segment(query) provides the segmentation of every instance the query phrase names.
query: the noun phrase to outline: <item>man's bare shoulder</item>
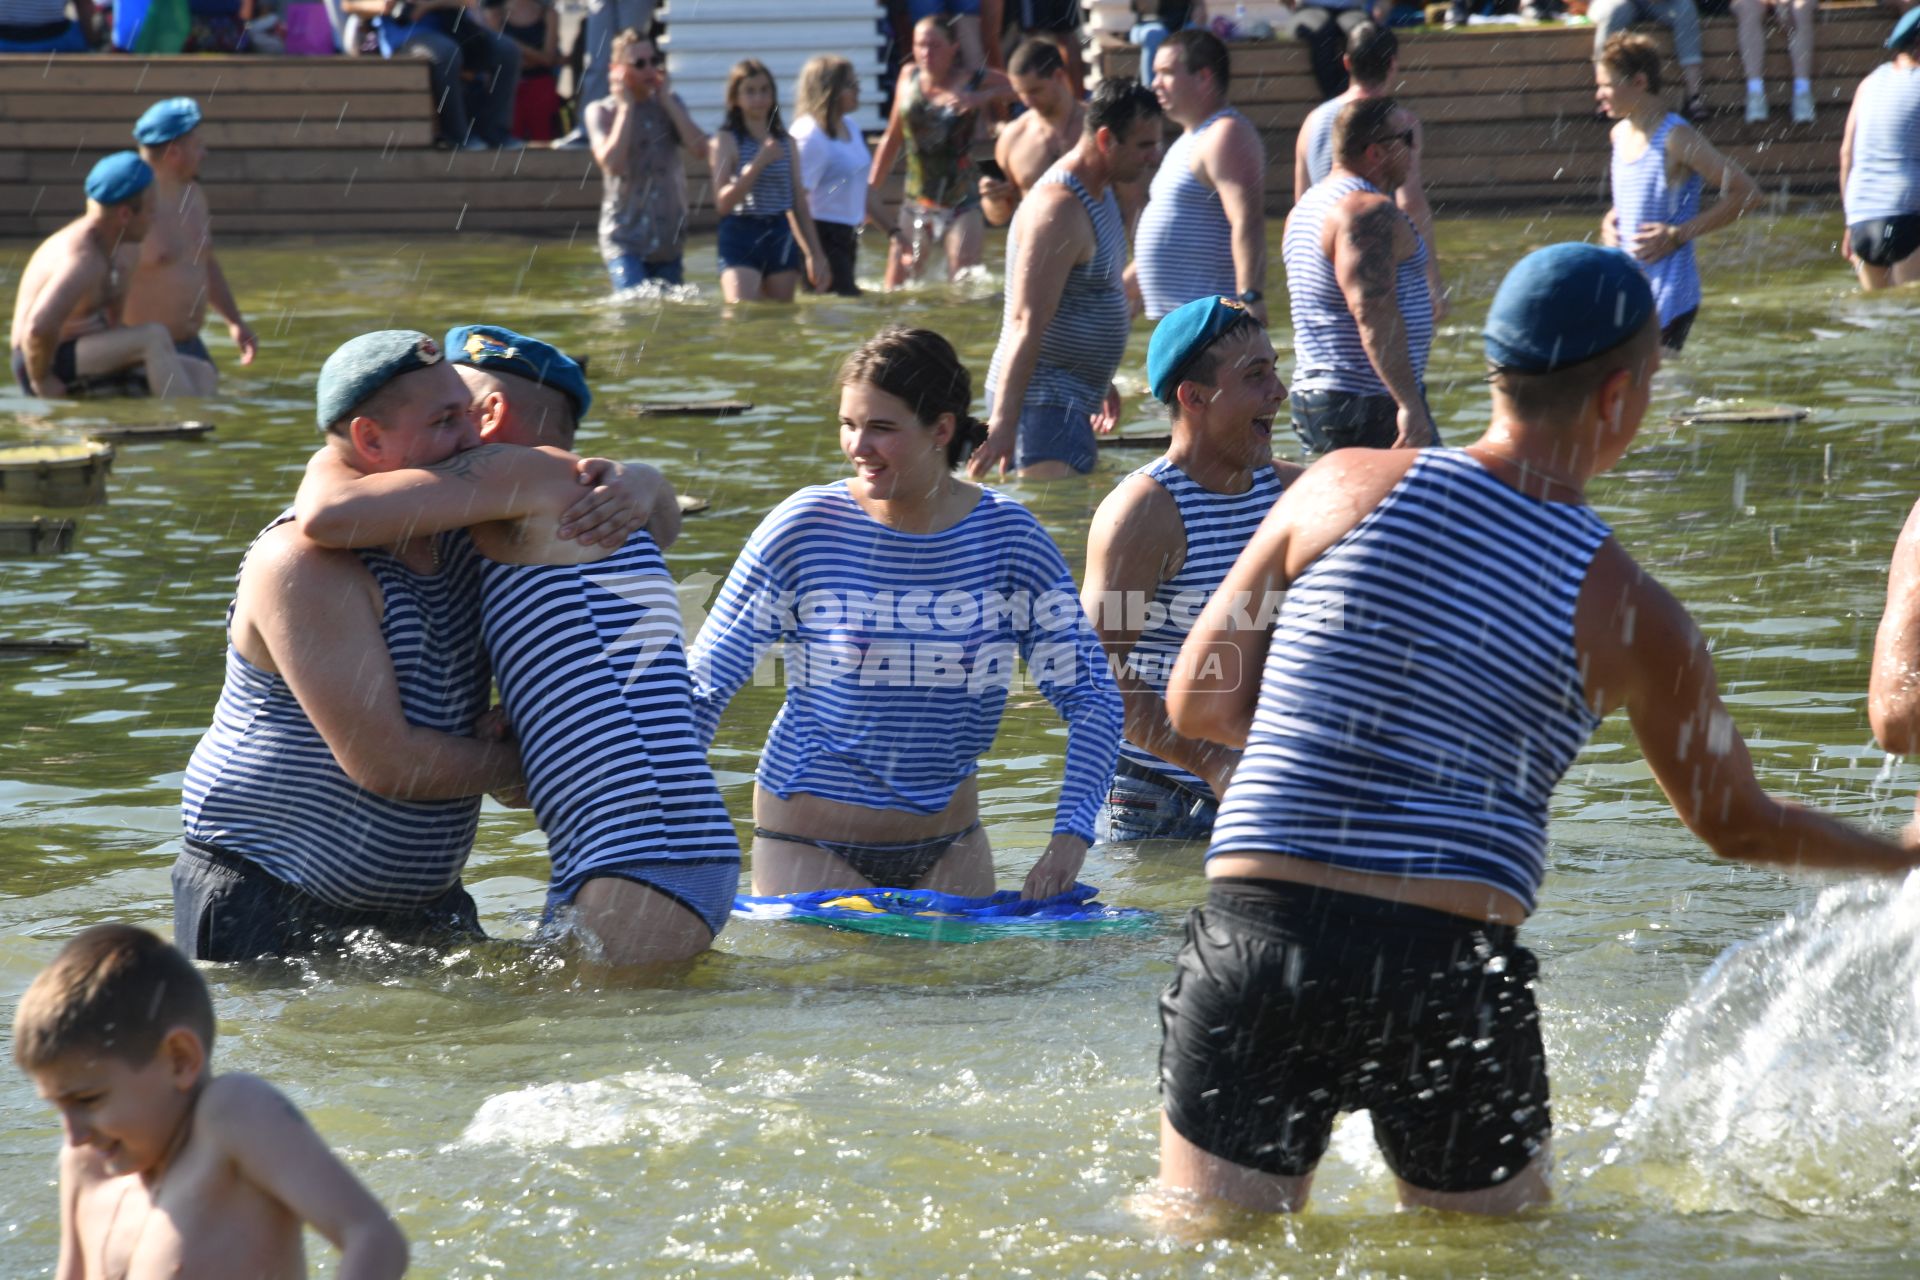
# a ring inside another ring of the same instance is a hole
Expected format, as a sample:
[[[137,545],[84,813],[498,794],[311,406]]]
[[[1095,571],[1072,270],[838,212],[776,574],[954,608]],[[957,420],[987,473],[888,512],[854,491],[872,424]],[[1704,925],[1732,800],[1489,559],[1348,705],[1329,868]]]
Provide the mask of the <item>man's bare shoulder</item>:
[[[1098,505],[1090,537],[1102,539],[1110,544],[1124,542],[1134,547],[1151,545],[1176,548],[1184,542],[1184,530],[1177,502],[1167,488],[1146,474],[1134,473],[1121,480]]]
[[[271,586],[279,590],[336,590],[343,585],[356,584],[372,585],[373,578],[356,552],[326,547],[303,534],[292,520],[274,526],[259,536],[247,552],[240,575],[243,593],[251,586],[260,587]]]
[[[1301,569],[1351,531],[1397,486],[1421,455],[1416,449],[1339,449],[1315,461],[1287,485],[1268,519],[1287,535],[1289,577],[1296,576]]]
[[[289,1119],[304,1127],[307,1123],[304,1115],[279,1089],[259,1077],[244,1073],[227,1073],[212,1077],[202,1091],[195,1108],[194,1122],[198,1131],[222,1145],[238,1134],[258,1131],[265,1122],[284,1122]]]

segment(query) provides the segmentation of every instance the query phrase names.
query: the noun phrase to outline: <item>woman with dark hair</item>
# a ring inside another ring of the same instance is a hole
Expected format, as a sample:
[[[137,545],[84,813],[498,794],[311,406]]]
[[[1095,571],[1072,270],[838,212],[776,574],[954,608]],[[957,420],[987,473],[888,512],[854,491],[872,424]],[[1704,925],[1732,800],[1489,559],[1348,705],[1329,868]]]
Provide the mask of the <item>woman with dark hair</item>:
[[[710,158],[718,213],[718,250],[723,298],[729,302],[764,300],[791,302],[797,289],[803,257],[807,276],[817,290],[826,288],[830,278],[793,155],[793,141],[781,124],[773,76],[763,63],[749,58],[734,65],[725,84],[725,124],[710,140]]]
[[[1048,896],[1070,887],[1079,873],[1117,753],[1122,717],[1120,698],[1060,550],[1024,505],[953,474],[986,431],[970,411],[972,376],[940,334],[895,326],[851,353],[840,372],[840,444],[855,473],[838,483],[801,489],[769,514],[744,547],[691,651],[697,731],[709,744],[728,702],[774,645],[784,641],[785,700],[773,723],[756,775],[752,864],[754,893],[785,894],[833,888],[914,887],[978,897],[993,890],[995,866],[979,814],[978,761],[993,742],[1013,682],[1016,651],[1032,680],[1068,723],[1065,775],[1048,849],[1024,880],[1026,897]]]
[[[800,73],[796,95],[796,121],[791,134],[799,152],[802,182],[831,275],[830,291],[841,296],[861,296],[855,277],[859,232],[866,221],[886,228],[890,239],[903,235],[894,220],[888,217],[878,191],[868,183],[871,156],[859,131],[848,123],[848,117],[859,105],[859,79],[853,65],[846,58],[822,54],[806,62]]]

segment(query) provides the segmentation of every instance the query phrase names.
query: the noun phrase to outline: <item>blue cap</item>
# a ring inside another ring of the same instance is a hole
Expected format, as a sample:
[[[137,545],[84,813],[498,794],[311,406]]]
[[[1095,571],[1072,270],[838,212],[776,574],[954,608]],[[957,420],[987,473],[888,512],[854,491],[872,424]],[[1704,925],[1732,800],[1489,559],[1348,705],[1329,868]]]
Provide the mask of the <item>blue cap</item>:
[[[552,346],[496,325],[470,325],[452,328],[446,333],[445,346],[454,362],[489,371],[509,373],[564,392],[574,403],[576,421],[584,419],[593,401],[584,372],[578,363]]]
[[[85,192],[88,198],[102,205],[117,205],[134,199],[152,183],[154,176],[152,169],[135,151],[122,151],[107,156],[94,165],[85,181]]]
[[[1251,319],[1252,314],[1244,303],[1234,298],[1206,296],[1187,303],[1166,314],[1158,323],[1150,337],[1147,359],[1147,374],[1150,391],[1159,401],[1171,405],[1174,401],[1181,373],[1197,355],[1238,322]]]
[[[316,389],[316,419],[322,431],[349,417],[355,409],[396,377],[441,363],[445,359],[440,345],[427,333],[408,330],[382,330],[361,335],[343,344],[327,358],[320,371]]]
[[[1885,43],[1884,48],[1893,49],[1909,42],[1920,27],[1920,6],[1909,10],[1899,19]]]
[[[151,146],[163,145],[182,137],[200,124],[202,119],[201,108],[193,98],[177,97],[158,102],[146,110],[138,119],[133,129],[133,135],[137,142]]]
[[[1655,309],[1651,288],[1640,266],[1624,252],[1582,243],[1564,243],[1547,246],[1524,257],[1509,271],[1496,293],[1484,324],[1484,347],[1487,359],[1496,367],[1524,373],[1543,373],[1566,368],[1616,347],[1640,331]]]

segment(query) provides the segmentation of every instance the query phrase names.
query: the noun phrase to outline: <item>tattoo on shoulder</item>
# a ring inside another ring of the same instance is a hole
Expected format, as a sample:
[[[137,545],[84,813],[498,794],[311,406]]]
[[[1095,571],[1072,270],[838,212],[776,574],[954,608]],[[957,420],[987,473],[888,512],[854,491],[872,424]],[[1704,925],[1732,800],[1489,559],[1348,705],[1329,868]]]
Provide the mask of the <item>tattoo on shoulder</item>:
[[[437,473],[462,478],[471,478],[486,460],[509,446],[503,445],[483,445],[450,456],[442,461],[424,468]]]
[[[1371,295],[1391,292],[1395,282],[1394,232],[1399,214],[1393,206],[1383,200],[1349,222],[1346,235],[1357,256],[1357,272],[1365,292]]]

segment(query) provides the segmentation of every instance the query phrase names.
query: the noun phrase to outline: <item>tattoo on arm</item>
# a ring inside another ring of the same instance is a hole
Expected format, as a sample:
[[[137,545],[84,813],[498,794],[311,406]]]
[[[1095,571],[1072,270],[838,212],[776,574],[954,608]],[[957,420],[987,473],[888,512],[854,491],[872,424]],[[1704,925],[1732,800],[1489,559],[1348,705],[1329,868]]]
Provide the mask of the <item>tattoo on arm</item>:
[[[439,474],[470,480],[484,461],[500,450],[509,447],[504,445],[484,445],[479,447],[454,454],[440,462],[423,468]]]
[[[1394,254],[1395,221],[1400,215],[1392,205],[1384,201],[1349,222],[1346,234],[1349,245],[1355,253],[1357,275],[1365,295],[1370,298],[1389,296],[1394,292],[1397,265]]]

